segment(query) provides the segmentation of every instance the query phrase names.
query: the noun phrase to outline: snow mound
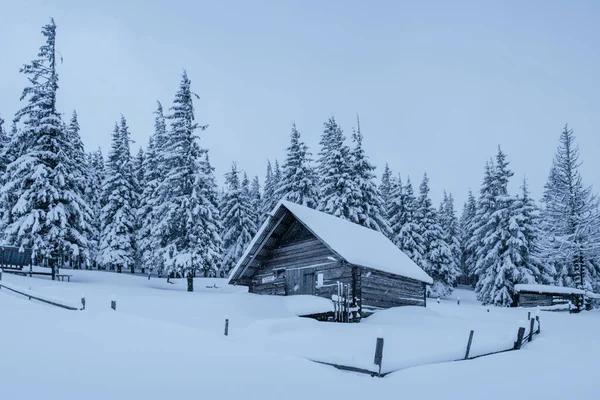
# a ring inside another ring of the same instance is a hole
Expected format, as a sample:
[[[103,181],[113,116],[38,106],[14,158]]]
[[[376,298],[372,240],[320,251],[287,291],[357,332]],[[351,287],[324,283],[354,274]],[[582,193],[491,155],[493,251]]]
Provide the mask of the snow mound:
[[[293,296],[286,296],[284,299],[284,304],[289,311],[298,316],[302,316],[316,314],[325,313],[334,311],[333,302],[325,298],[311,295],[295,295]]]
[[[361,323],[376,324],[405,324],[410,321],[420,321],[424,318],[439,318],[443,316],[427,308],[418,306],[404,306],[402,307],[396,307],[378,311],[361,321]]]

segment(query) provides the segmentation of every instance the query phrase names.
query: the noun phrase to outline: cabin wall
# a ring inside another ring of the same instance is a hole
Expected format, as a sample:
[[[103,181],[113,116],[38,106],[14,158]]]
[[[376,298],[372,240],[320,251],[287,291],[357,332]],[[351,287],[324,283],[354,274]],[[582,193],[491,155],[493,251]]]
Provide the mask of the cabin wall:
[[[577,300],[578,295],[564,294],[542,293],[522,292],[518,294],[518,306],[522,307],[526,307],[549,306],[560,304],[564,304],[570,301],[572,301],[574,304]]]
[[[400,306],[425,306],[425,283],[408,278],[395,275],[367,268],[361,268],[361,291],[363,315],[367,315],[378,309],[383,309]]]
[[[302,240],[286,244],[268,252],[268,256],[263,259],[261,265],[256,273],[252,276],[249,288],[250,293],[278,295],[294,294],[287,291],[286,286],[286,275],[285,271],[289,269],[309,269],[314,272],[320,271],[324,271],[327,277],[333,277],[337,274],[332,271],[341,266],[340,262],[331,261],[328,257],[335,257],[334,253],[317,239],[313,237],[311,238]],[[315,294],[320,295],[320,291],[317,290]],[[315,276],[315,287],[316,285],[316,274]]]

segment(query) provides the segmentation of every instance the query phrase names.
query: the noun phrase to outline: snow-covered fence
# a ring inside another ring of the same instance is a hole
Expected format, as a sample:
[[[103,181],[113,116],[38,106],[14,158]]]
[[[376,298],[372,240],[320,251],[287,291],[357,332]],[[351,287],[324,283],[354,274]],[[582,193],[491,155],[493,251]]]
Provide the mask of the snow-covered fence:
[[[3,283],[0,283],[0,289],[5,289],[23,296],[28,297],[29,300],[35,300],[51,305],[69,310],[81,310],[77,306],[65,304],[63,302],[53,299],[41,297],[41,296],[33,293],[33,292],[23,289],[15,288],[17,287],[12,287]]]
[[[437,363],[464,361],[511,351],[519,350],[527,343],[532,341],[535,335],[540,334],[541,330],[540,320],[539,316],[535,316],[535,318],[531,318],[531,314],[528,314],[529,322],[528,324],[524,322],[518,328],[516,340],[511,348],[506,348],[482,354],[470,355],[471,346],[473,342],[474,334],[474,330],[470,330],[467,341],[465,354],[464,358],[442,361],[431,362],[387,371],[381,374],[381,364],[383,357],[383,339],[379,338],[376,345],[374,365],[379,367],[378,370],[374,370],[345,365],[337,364],[323,361],[311,360],[318,363],[329,365],[341,370],[363,373],[373,376],[384,377],[399,370],[419,366]],[[525,325],[529,325],[528,329]]]

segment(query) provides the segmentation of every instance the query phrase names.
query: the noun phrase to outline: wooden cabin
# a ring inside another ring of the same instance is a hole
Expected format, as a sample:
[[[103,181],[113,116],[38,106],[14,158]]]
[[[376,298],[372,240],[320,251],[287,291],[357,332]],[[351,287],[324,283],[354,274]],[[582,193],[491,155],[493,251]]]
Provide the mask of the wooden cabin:
[[[573,305],[591,305],[596,303],[600,296],[591,292],[579,289],[549,285],[527,284],[515,284],[516,302],[519,307],[553,307],[559,309],[561,305],[566,307],[570,302]]]
[[[426,285],[432,283],[432,279],[418,266],[381,233],[336,217],[293,203],[282,201],[277,205],[252,241],[232,272],[229,280],[230,284],[248,286],[250,293],[287,296],[292,295],[315,295],[331,299],[339,294],[340,284],[347,291],[355,311],[363,317],[376,310],[405,305],[426,306]]]

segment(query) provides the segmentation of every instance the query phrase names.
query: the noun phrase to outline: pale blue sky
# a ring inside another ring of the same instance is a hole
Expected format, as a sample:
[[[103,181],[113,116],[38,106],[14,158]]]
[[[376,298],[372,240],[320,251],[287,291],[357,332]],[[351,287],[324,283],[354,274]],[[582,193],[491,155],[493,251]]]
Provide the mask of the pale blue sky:
[[[58,26],[58,48],[65,59],[60,68],[59,107],[68,115],[74,107],[79,113],[83,139],[88,150],[101,146],[106,155],[114,122],[123,113],[129,122],[136,149],[151,135],[156,99],[169,107],[179,82],[184,67],[201,99],[195,103],[198,122],[211,125],[202,135],[202,144],[209,148],[220,181],[234,159],[251,175],[264,173],[266,158],[283,158],[293,120],[315,154],[323,122],[333,113],[348,136],[359,112],[365,148],[380,173],[385,162],[418,184],[425,169],[430,175],[433,199],[439,201],[443,189],[451,191],[462,205],[469,187],[479,190],[485,160],[494,154],[499,143],[506,151],[515,174],[513,191],[525,174],[535,195],[540,196],[560,132],[567,121],[575,131],[581,148],[584,182],[600,188],[600,51],[600,3],[593,1],[265,1],[86,1],[2,0],[0,32],[0,114],[9,121],[20,105],[18,100],[26,79],[18,73],[19,66],[32,59],[43,40],[39,29],[53,15]]]

